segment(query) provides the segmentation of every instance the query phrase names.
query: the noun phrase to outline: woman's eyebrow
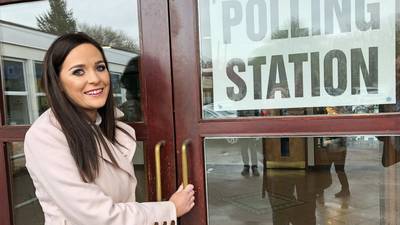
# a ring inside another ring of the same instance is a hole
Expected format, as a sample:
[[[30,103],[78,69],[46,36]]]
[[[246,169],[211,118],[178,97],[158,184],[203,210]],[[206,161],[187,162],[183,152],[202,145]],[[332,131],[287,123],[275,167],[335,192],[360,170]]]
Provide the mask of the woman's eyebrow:
[[[76,65],[75,65],[71,67],[70,67],[69,71],[70,71],[75,68],[80,68],[84,67],[84,64],[80,64]]]
[[[75,68],[81,68],[86,66],[83,64],[78,64],[76,65],[75,65],[71,67],[70,67],[69,71],[70,71]],[[104,60],[100,60],[96,62],[95,61],[95,65],[102,64],[100,63],[105,63]]]

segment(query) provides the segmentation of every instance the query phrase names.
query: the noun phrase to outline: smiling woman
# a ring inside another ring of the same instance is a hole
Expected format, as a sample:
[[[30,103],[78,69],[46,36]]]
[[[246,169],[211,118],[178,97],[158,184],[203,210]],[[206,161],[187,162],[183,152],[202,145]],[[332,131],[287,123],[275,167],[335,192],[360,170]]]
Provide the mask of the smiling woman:
[[[69,55],[65,59],[60,72],[60,79],[63,90],[72,101],[87,112],[93,122],[96,118],[97,109],[105,104],[110,88],[110,76],[106,64],[100,51],[90,44],[82,44],[71,51]]]
[[[128,224],[139,225],[148,225],[170,223],[176,223],[176,218],[186,214],[194,205],[194,196],[193,185],[181,186],[171,197],[169,201],[140,203],[136,202],[135,191],[137,182],[132,163],[132,159],[136,149],[135,131],[128,125],[115,119],[121,116],[121,111],[115,108],[111,91],[110,75],[107,69],[107,63],[103,50],[99,44],[84,33],[69,33],[61,36],[53,42],[46,54],[44,62],[44,82],[50,108],[39,117],[30,128],[25,136],[24,149],[26,160],[26,166],[33,181],[38,199],[43,209],[45,217],[45,223],[50,225],[73,224],[123,225]]]

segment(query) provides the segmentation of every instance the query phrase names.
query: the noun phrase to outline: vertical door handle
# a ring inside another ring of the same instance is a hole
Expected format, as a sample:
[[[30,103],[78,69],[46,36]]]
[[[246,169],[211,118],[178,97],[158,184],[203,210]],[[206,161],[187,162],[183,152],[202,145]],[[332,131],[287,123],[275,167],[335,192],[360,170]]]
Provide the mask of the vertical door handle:
[[[187,186],[189,182],[188,173],[189,173],[188,168],[187,152],[188,146],[189,145],[191,141],[190,139],[186,139],[182,144],[182,171],[183,187],[185,187]]]
[[[161,178],[160,152],[161,148],[162,147],[164,146],[166,142],[163,140],[157,143],[155,147],[155,160],[156,178],[156,199],[157,201],[161,201],[162,199],[162,195]]]

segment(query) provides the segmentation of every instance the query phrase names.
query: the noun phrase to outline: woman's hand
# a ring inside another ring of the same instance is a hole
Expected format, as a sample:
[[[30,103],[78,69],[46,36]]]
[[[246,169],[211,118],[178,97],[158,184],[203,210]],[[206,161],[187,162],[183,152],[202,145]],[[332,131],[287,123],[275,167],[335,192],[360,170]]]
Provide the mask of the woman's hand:
[[[177,216],[178,217],[182,216],[188,212],[193,208],[194,204],[194,198],[195,200],[194,193],[194,186],[191,184],[187,185],[184,189],[182,184],[181,184],[176,192],[170,197],[169,201],[173,202],[176,208],[176,212]]]

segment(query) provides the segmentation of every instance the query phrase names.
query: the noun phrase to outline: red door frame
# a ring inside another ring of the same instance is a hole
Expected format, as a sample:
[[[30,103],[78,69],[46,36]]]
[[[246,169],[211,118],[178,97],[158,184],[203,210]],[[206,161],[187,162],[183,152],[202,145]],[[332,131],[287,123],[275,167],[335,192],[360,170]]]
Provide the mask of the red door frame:
[[[193,141],[188,155],[190,167],[189,172],[191,176],[190,181],[196,188],[196,207],[186,216],[181,219],[182,225],[207,225],[207,211],[205,187],[205,174],[203,148],[203,137],[241,136],[298,136],[311,135],[315,136],[328,135],[358,135],[362,134],[387,135],[400,134],[400,113],[394,113],[367,115],[307,116],[264,118],[246,118],[223,120],[201,121],[201,87],[198,20],[198,9],[196,0],[176,1],[170,0],[171,44],[174,96],[175,127],[177,152],[177,159],[181,157],[180,146],[184,140],[189,138]],[[178,177],[181,178],[182,173],[179,160],[177,161]]]
[[[146,154],[147,175],[148,185],[149,199],[154,201],[156,194],[155,195],[154,146],[160,141],[165,140],[166,144],[161,151],[161,162],[162,190],[163,198],[166,199],[176,190],[175,159],[175,146],[174,125],[173,109],[171,67],[168,9],[168,2],[157,0],[140,0],[139,11],[141,34],[141,84],[146,89],[141,91],[143,95],[146,109],[144,113],[148,132],[146,134],[148,148]]]
[[[165,140],[166,143],[161,152],[161,170],[163,191],[163,195],[166,199],[176,190],[175,159],[174,125],[172,91],[170,47],[168,11],[168,2],[156,0],[138,0],[138,6],[140,41],[140,67],[141,101],[144,118],[144,122],[129,123],[136,131],[136,137],[138,141],[144,141],[145,147],[144,153],[147,177],[148,200],[155,200],[156,196],[154,162],[154,146],[161,140]],[[4,142],[23,141],[26,132],[30,126],[9,126],[4,124],[4,96],[0,86],[0,114],[1,118],[0,123],[0,220],[3,225],[12,225],[12,217],[11,194],[9,180],[9,174],[7,174],[7,160]],[[33,1],[35,0],[0,0],[0,5],[11,4]]]

